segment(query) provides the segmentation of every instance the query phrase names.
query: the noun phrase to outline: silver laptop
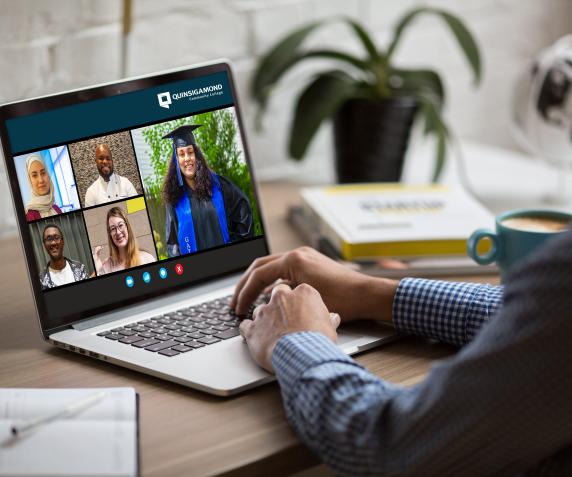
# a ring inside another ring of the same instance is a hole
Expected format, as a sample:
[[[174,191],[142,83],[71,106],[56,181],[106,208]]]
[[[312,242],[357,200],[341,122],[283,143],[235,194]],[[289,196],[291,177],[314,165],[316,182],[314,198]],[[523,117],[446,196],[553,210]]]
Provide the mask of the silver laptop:
[[[0,132],[8,177],[42,335],[51,344],[97,359],[136,370],[217,395],[232,395],[274,379],[254,363],[238,331],[239,319],[229,310],[228,302],[238,278],[252,260],[270,253],[230,65],[218,62],[5,105],[0,108]],[[394,338],[393,330],[371,324],[362,330],[358,324],[340,333],[339,346],[350,355]]]

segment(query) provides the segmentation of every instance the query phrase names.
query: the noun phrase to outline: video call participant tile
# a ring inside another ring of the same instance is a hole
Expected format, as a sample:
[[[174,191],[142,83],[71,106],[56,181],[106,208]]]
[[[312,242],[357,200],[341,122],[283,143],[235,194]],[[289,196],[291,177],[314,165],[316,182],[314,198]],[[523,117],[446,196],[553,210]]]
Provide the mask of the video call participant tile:
[[[93,258],[97,275],[103,275],[154,262],[157,258],[154,242],[145,204],[145,200],[143,196],[86,210],[84,215]]]
[[[29,224],[31,234],[33,250],[26,252],[34,254],[39,272],[39,279],[43,290],[49,289],[68,284],[85,280],[94,275],[95,270],[85,226],[81,212],[77,212],[54,216]]]
[[[78,192],[84,208],[141,195],[143,191],[141,183],[129,132],[122,132],[75,143],[69,145],[71,159],[78,185]]]
[[[27,221],[29,222],[80,209],[80,202],[78,197],[76,184],[67,148],[65,145],[14,157],[15,164]]]

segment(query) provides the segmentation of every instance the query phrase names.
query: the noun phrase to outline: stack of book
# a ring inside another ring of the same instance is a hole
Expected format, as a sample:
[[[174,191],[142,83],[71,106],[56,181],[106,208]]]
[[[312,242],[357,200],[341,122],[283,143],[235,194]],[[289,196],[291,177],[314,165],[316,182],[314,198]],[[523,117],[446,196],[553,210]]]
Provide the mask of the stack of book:
[[[477,201],[461,189],[438,185],[422,185],[385,184],[342,185],[306,188],[301,191],[302,204],[289,209],[289,220],[305,241],[322,252],[366,273],[395,277],[408,275],[425,276],[448,275],[496,274],[495,266],[479,266],[466,256],[466,242],[471,233],[477,228],[494,226],[494,216]]]

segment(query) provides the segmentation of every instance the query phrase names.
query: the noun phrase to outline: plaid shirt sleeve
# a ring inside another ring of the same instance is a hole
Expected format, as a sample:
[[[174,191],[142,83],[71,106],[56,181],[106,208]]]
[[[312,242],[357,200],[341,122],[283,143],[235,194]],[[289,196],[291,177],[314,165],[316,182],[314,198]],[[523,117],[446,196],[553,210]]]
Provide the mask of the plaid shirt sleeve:
[[[493,475],[571,475],[572,383],[566,370],[572,369],[572,355],[570,351],[572,292],[572,232],[509,278],[505,289],[476,285],[455,285],[417,280],[405,280],[400,284],[395,311],[400,329],[460,344],[467,343],[455,356],[434,364],[425,380],[416,386],[405,388],[381,380],[347,356],[324,335],[310,332],[294,333],[282,337],[274,348],[272,361],[281,390],[287,417],[302,441],[340,476],[428,476],[457,475],[470,476]],[[504,305],[488,326],[482,326],[498,308],[501,293]],[[428,326],[419,325],[414,314],[430,321]]]
[[[393,303],[393,322],[397,330],[456,345],[462,346],[473,340],[483,325],[488,322],[501,306],[503,287],[485,284],[459,283],[421,279],[407,278],[400,281]]]

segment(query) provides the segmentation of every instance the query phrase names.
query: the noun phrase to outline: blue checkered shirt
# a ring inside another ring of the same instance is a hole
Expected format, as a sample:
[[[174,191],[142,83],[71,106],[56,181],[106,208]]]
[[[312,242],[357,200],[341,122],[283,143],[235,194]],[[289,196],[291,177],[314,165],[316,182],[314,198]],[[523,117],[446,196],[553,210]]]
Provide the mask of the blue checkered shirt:
[[[319,333],[305,332],[287,335],[281,338],[274,349],[272,361],[282,392],[283,401],[289,421],[302,440],[328,465],[341,475],[355,476],[364,475],[393,476],[572,475],[572,234],[568,233],[537,254],[509,277],[506,288],[415,279],[401,280],[394,300],[393,319],[398,330],[464,346],[453,358],[435,363],[425,381],[413,387],[401,387],[379,379],[340,351],[329,339]]]

